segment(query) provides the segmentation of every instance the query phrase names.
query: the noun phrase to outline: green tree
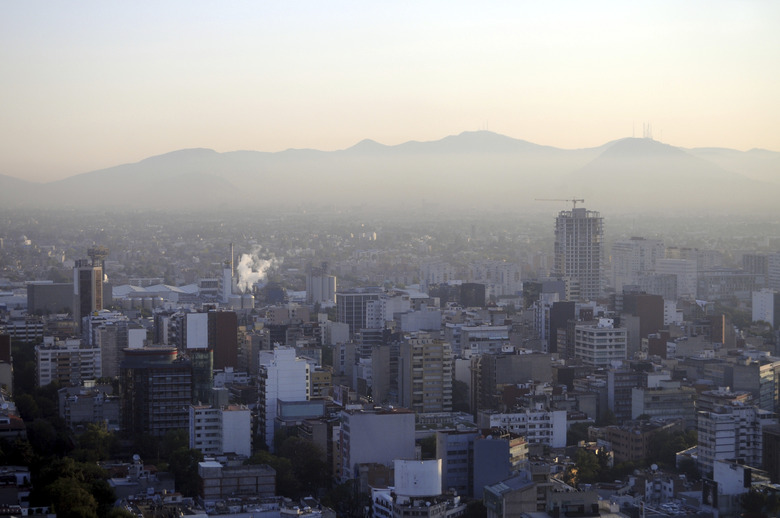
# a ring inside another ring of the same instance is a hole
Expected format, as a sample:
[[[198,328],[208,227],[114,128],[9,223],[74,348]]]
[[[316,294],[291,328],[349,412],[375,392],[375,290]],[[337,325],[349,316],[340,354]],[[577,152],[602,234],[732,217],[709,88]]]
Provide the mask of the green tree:
[[[576,423],[570,426],[567,432],[567,445],[571,446],[579,444],[580,441],[587,441],[588,437],[588,431],[589,423],[579,422],[581,423]]]
[[[328,488],[330,481],[330,472],[323,453],[315,444],[308,440],[297,437],[288,437],[282,444],[279,450],[279,456],[284,458],[289,459],[293,474],[300,484],[300,489],[311,495],[316,495],[319,489]]]
[[[203,455],[199,450],[182,447],[169,456],[169,469],[174,477],[177,490],[181,492],[184,496],[193,497],[199,495],[200,485],[200,478],[198,474],[198,463],[203,460]]]
[[[92,496],[88,490],[83,487],[79,480],[72,478],[58,478],[49,488],[49,493],[51,496],[51,501],[58,518],[97,518],[98,505],[96,499]]]
[[[289,459],[276,456],[265,450],[259,450],[253,454],[247,463],[252,464],[266,464],[273,468],[276,472],[276,491],[278,495],[296,498],[300,496],[300,482],[296,477],[293,470],[292,464]]]

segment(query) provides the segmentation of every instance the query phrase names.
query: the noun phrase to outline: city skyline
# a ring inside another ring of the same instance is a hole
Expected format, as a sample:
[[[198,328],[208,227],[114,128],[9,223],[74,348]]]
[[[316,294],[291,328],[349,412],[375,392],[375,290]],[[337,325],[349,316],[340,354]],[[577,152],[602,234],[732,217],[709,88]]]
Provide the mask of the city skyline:
[[[367,138],[390,146],[409,141],[430,141],[466,131],[485,129],[519,139],[566,149],[593,147],[624,137],[642,136],[648,123],[656,139],[676,146],[780,150],[773,128],[780,113],[774,94],[779,83],[780,36],[774,29],[780,17],[780,6],[764,2],[685,4],[666,2],[637,6],[618,3],[536,5],[491,3],[478,9],[465,3],[388,6],[345,3],[260,6],[245,3],[218,7],[200,2],[126,7],[89,2],[69,6],[44,1],[45,6],[24,4],[4,5],[0,25],[0,60],[9,79],[0,88],[6,103],[0,127],[0,174],[36,181],[49,181],[185,148],[206,147],[222,152],[244,149],[272,152],[290,148],[345,149]]]

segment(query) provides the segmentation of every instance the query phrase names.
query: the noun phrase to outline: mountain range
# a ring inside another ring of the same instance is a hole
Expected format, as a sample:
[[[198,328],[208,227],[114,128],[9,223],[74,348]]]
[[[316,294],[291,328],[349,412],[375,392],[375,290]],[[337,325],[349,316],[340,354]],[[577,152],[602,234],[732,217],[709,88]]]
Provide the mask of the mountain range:
[[[28,182],[9,175],[0,175],[0,204],[5,207],[89,207],[124,210],[226,208],[303,208],[366,207],[407,209],[434,206],[443,211],[481,210],[528,210],[538,206],[536,198],[585,198],[586,207],[603,211],[633,212],[669,210],[676,211],[741,212],[772,211],[780,194],[780,153],[763,150],[740,151],[721,148],[682,149],[650,139],[624,138],[597,147],[571,150],[539,145],[486,131],[464,132],[431,142],[412,141],[390,147],[367,139],[347,149],[329,152],[307,149],[294,149],[278,152],[239,151],[220,153],[210,149],[185,149],[110,168],[85,173],[49,183]]]

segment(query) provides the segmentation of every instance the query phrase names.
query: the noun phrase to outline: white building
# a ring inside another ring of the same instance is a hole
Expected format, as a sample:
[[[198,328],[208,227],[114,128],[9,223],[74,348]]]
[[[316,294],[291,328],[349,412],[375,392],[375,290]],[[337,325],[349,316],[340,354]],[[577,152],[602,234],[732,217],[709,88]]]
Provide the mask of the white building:
[[[496,297],[508,295],[516,295],[522,291],[522,270],[520,265],[516,263],[501,261],[481,261],[470,264],[470,282],[484,284],[486,288],[486,297],[492,296]]]
[[[394,463],[395,487],[372,489],[371,497],[372,503],[372,515],[379,518],[432,517],[439,517],[443,518],[459,516],[464,514],[466,507],[465,503],[461,503],[460,497],[442,496],[441,490],[442,470],[442,459],[424,460],[416,460],[396,459]]]
[[[271,351],[260,351],[259,364],[258,410],[259,422],[259,434],[272,452],[274,447],[274,423],[277,416],[277,401],[305,401],[309,399],[309,365],[305,359],[297,358],[295,348],[291,347],[277,347]]]
[[[763,321],[768,323],[774,328],[780,324],[780,293],[772,289],[764,289],[752,292],[752,322]]]
[[[199,450],[206,456],[233,453],[247,457],[251,456],[251,437],[252,433],[251,418],[251,413],[248,407],[239,405],[231,405],[221,408],[192,405],[189,410],[189,430],[190,448]]]
[[[566,446],[567,422],[567,414],[565,410],[549,410],[542,408],[535,409],[526,409],[520,412],[493,414],[489,415],[489,427],[504,429],[514,434],[524,436],[528,443],[541,443],[556,448]]]
[[[87,346],[82,340],[76,339],[59,340],[54,337],[47,336],[41,345],[35,346],[36,356],[38,386],[45,386],[55,381],[64,386],[80,386],[84,380],[93,380],[102,377],[101,349],[97,346]]]
[[[574,347],[575,357],[580,359],[587,365],[602,367],[610,366],[614,361],[626,360],[627,351],[627,329],[621,327],[615,328],[613,319],[601,318],[596,325],[579,324],[575,326]]]
[[[762,462],[762,427],[777,423],[777,418],[775,414],[762,410],[755,406],[735,402],[730,405],[719,406],[710,411],[698,411],[697,416],[698,446],[698,463],[700,473],[705,475],[713,471],[715,460],[735,460],[748,466],[760,466]]]
[[[688,259],[673,259],[666,258],[660,259],[656,262],[656,273],[663,274],[674,275],[677,280],[677,298],[688,298],[695,299],[697,290],[697,276],[698,270],[696,260]]]
[[[628,240],[617,241],[612,245],[611,260],[611,267],[612,273],[611,282],[616,292],[620,293],[625,285],[639,285],[640,281],[639,274],[643,272],[655,271],[656,261],[664,257],[664,246],[662,241],[637,237],[633,237]]]

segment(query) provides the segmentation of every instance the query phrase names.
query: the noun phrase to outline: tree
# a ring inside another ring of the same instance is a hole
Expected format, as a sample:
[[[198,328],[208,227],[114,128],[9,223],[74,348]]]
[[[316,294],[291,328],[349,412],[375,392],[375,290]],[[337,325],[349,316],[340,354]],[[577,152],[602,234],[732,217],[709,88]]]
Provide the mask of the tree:
[[[77,479],[69,478],[59,478],[50,486],[49,490],[51,497],[51,501],[58,518],[97,518],[98,505],[96,499],[80,483]]]
[[[289,459],[276,456],[265,450],[259,450],[253,454],[251,458],[246,462],[249,464],[265,464],[271,466],[276,472],[276,492],[278,495],[296,498],[300,495],[300,483],[294,474],[292,464]]]
[[[315,496],[319,489],[328,487],[330,480],[330,472],[323,453],[315,444],[308,440],[297,437],[288,437],[279,448],[279,456],[289,460],[294,477],[299,481],[301,490]]]
[[[567,432],[567,445],[577,445],[581,441],[587,441],[588,437],[588,427],[591,426],[587,423],[582,422],[576,423],[570,426]]]
[[[599,462],[597,455],[591,451],[582,448],[577,451],[575,458],[575,465],[567,469],[564,475],[564,481],[571,485],[575,486],[581,483],[591,483],[597,481],[602,468]]]
[[[181,447],[168,457],[169,463],[169,470],[174,476],[176,488],[185,496],[190,497],[194,497],[199,494],[200,486],[200,478],[198,474],[198,463],[203,460],[203,453],[199,450]]]

